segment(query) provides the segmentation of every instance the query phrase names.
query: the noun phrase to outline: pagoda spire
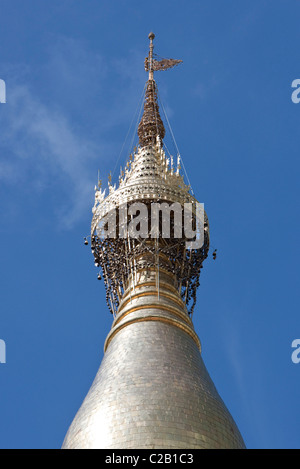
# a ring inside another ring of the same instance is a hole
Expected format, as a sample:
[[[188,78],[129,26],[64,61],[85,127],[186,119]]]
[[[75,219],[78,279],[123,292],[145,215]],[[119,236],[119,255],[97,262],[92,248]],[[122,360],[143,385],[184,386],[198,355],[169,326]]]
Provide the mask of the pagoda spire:
[[[63,443],[62,449],[194,449],[239,449],[245,447],[242,437],[233,419],[217,391],[207,371],[201,355],[201,344],[192,321],[201,269],[209,251],[209,224],[204,208],[199,216],[200,205],[181,175],[179,162],[175,173],[172,158],[167,158],[161,141],[164,136],[164,128],[159,115],[153,71],[169,69],[180,62],[172,59],[155,60],[153,53],[154,33],[149,33],[150,49],[145,65],[149,73],[143,115],[138,131],[140,144],[121,175],[118,188],[109,180],[109,195],[99,188],[95,193],[90,243],[95,265],[98,269],[98,279],[104,281],[108,308],[113,315],[113,322],[104,344],[104,356],[95,380],[69,428]],[[191,245],[193,239],[201,232],[202,242]]]
[[[150,41],[148,57],[145,58],[145,70],[149,72],[145,95],[144,112],[138,127],[139,145],[142,147],[156,143],[158,136],[162,142],[165,135],[165,128],[159,112],[159,108],[157,100],[157,86],[154,77],[154,71],[166,70],[175,66],[182,62],[181,60],[167,59],[155,60],[153,52],[154,47],[153,42],[155,35],[152,31],[148,36]]]
[[[145,61],[145,70],[148,71],[149,75],[146,87],[145,95],[144,110],[141,120],[138,127],[139,147],[144,147],[148,145],[155,144],[158,136],[162,142],[165,135],[165,128],[159,112],[159,108],[157,100],[157,86],[154,79],[153,54],[153,40],[155,36],[153,32],[148,35],[150,41],[149,48],[149,54]]]
[[[157,85],[153,79],[148,79],[145,95],[144,110],[140,123],[139,122],[138,131],[139,143],[140,147],[144,147],[148,145],[155,145],[158,136],[162,142],[165,135],[165,130],[164,125],[159,112],[159,108],[157,100]],[[152,74],[153,76],[153,71],[149,71],[149,75]]]

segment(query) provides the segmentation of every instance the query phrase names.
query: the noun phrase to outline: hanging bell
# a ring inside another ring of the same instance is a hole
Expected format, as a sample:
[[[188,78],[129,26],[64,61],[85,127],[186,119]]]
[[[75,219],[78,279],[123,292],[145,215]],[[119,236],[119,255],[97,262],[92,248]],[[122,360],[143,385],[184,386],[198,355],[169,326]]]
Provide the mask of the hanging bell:
[[[102,277],[99,273],[97,278],[99,279],[97,280],[100,280],[102,279]]]
[[[87,238],[84,238],[84,244],[87,245],[88,245],[88,241]]]

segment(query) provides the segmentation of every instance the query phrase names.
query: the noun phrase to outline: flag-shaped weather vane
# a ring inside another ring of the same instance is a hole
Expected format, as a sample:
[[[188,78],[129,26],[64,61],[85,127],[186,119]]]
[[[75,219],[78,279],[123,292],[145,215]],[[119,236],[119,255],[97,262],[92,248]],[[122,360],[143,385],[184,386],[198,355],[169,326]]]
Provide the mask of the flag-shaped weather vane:
[[[156,56],[158,58],[154,58],[153,49],[154,48],[153,43],[153,39],[156,37],[152,31],[148,36],[150,40],[149,53],[148,57],[145,58],[145,70],[149,72],[149,80],[153,80],[153,72],[156,71],[160,71],[169,69],[183,62],[181,60],[164,58],[160,58]],[[156,60],[159,59],[161,60]]]

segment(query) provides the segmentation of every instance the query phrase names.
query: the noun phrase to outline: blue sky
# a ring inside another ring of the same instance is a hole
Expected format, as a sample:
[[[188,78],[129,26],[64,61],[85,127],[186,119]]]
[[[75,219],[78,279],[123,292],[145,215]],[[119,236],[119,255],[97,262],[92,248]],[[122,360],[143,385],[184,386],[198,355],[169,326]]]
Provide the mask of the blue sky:
[[[143,63],[148,47],[148,32],[155,32],[155,52],[160,56],[182,59],[184,63],[172,70],[156,74],[160,97],[166,110],[194,192],[200,202],[204,202],[210,222],[212,250],[218,248],[218,259],[208,258],[203,269],[193,322],[202,343],[204,361],[221,395],[236,421],[249,448],[300,448],[299,421],[300,364],[291,362],[292,341],[300,337],[299,302],[299,185],[300,104],[291,102],[292,81],[300,77],[299,42],[300,3],[296,0],[143,1],[59,0],[0,0],[0,76],[7,84],[7,104],[0,104],[0,169],[1,296],[0,339],[6,342],[7,364],[0,364],[0,448],[59,448],[70,423],[88,390],[102,359],[104,341],[113,319],[106,308],[104,286],[98,281],[90,250],[83,243],[83,237],[89,234],[94,192],[98,171],[105,182],[110,171],[124,162],[129,154],[133,133],[124,141],[140,100],[146,78]],[[165,143],[175,152],[168,136]]]

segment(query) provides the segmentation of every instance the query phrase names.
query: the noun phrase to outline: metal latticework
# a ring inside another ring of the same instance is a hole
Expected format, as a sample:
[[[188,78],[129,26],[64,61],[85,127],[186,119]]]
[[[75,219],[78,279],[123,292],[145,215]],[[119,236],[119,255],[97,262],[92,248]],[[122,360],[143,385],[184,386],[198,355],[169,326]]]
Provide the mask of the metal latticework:
[[[112,314],[116,313],[129,280],[134,286],[137,273],[143,271],[149,273],[154,270],[158,279],[160,270],[173,274],[175,288],[177,288],[182,299],[187,308],[188,313],[192,315],[196,302],[196,291],[199,285],[199,278],[202,265],[208,254],[209,244],[208,220],[205,215],[204,230],[204,242],[200,249],[187,250],[187,240],[183,232],[180,238],[174,238],[174,218],[170,217],[171,237],[166,239],[162,235],[162,225],[159,226],[159,235],[154,239],[150,237],[144,238],[134,238],[129,236],[127,227],[130,219],[125,220],[127,237],[120,237],[120,232],[124,230],[124,226],[117,230],[114,237],[101,238],[97,234],[97,230],[92,234],[91,245],[92,251],[95,258],[95,265],[101,268],[106,288],[106,299],[108,307]],[[158,200],[143,201],[149,207]],[[159,291],[159,280],[157,287]]]
[[[157,101],[157,97],[156,84],[154,80],[149,80],[147,84],[145,95],[144,112],[138,128],[139,143],[141,147],[155,143],[157,135],[162,141],[165,135],[165,129],[161,118],[159,113],[159,109]]]

